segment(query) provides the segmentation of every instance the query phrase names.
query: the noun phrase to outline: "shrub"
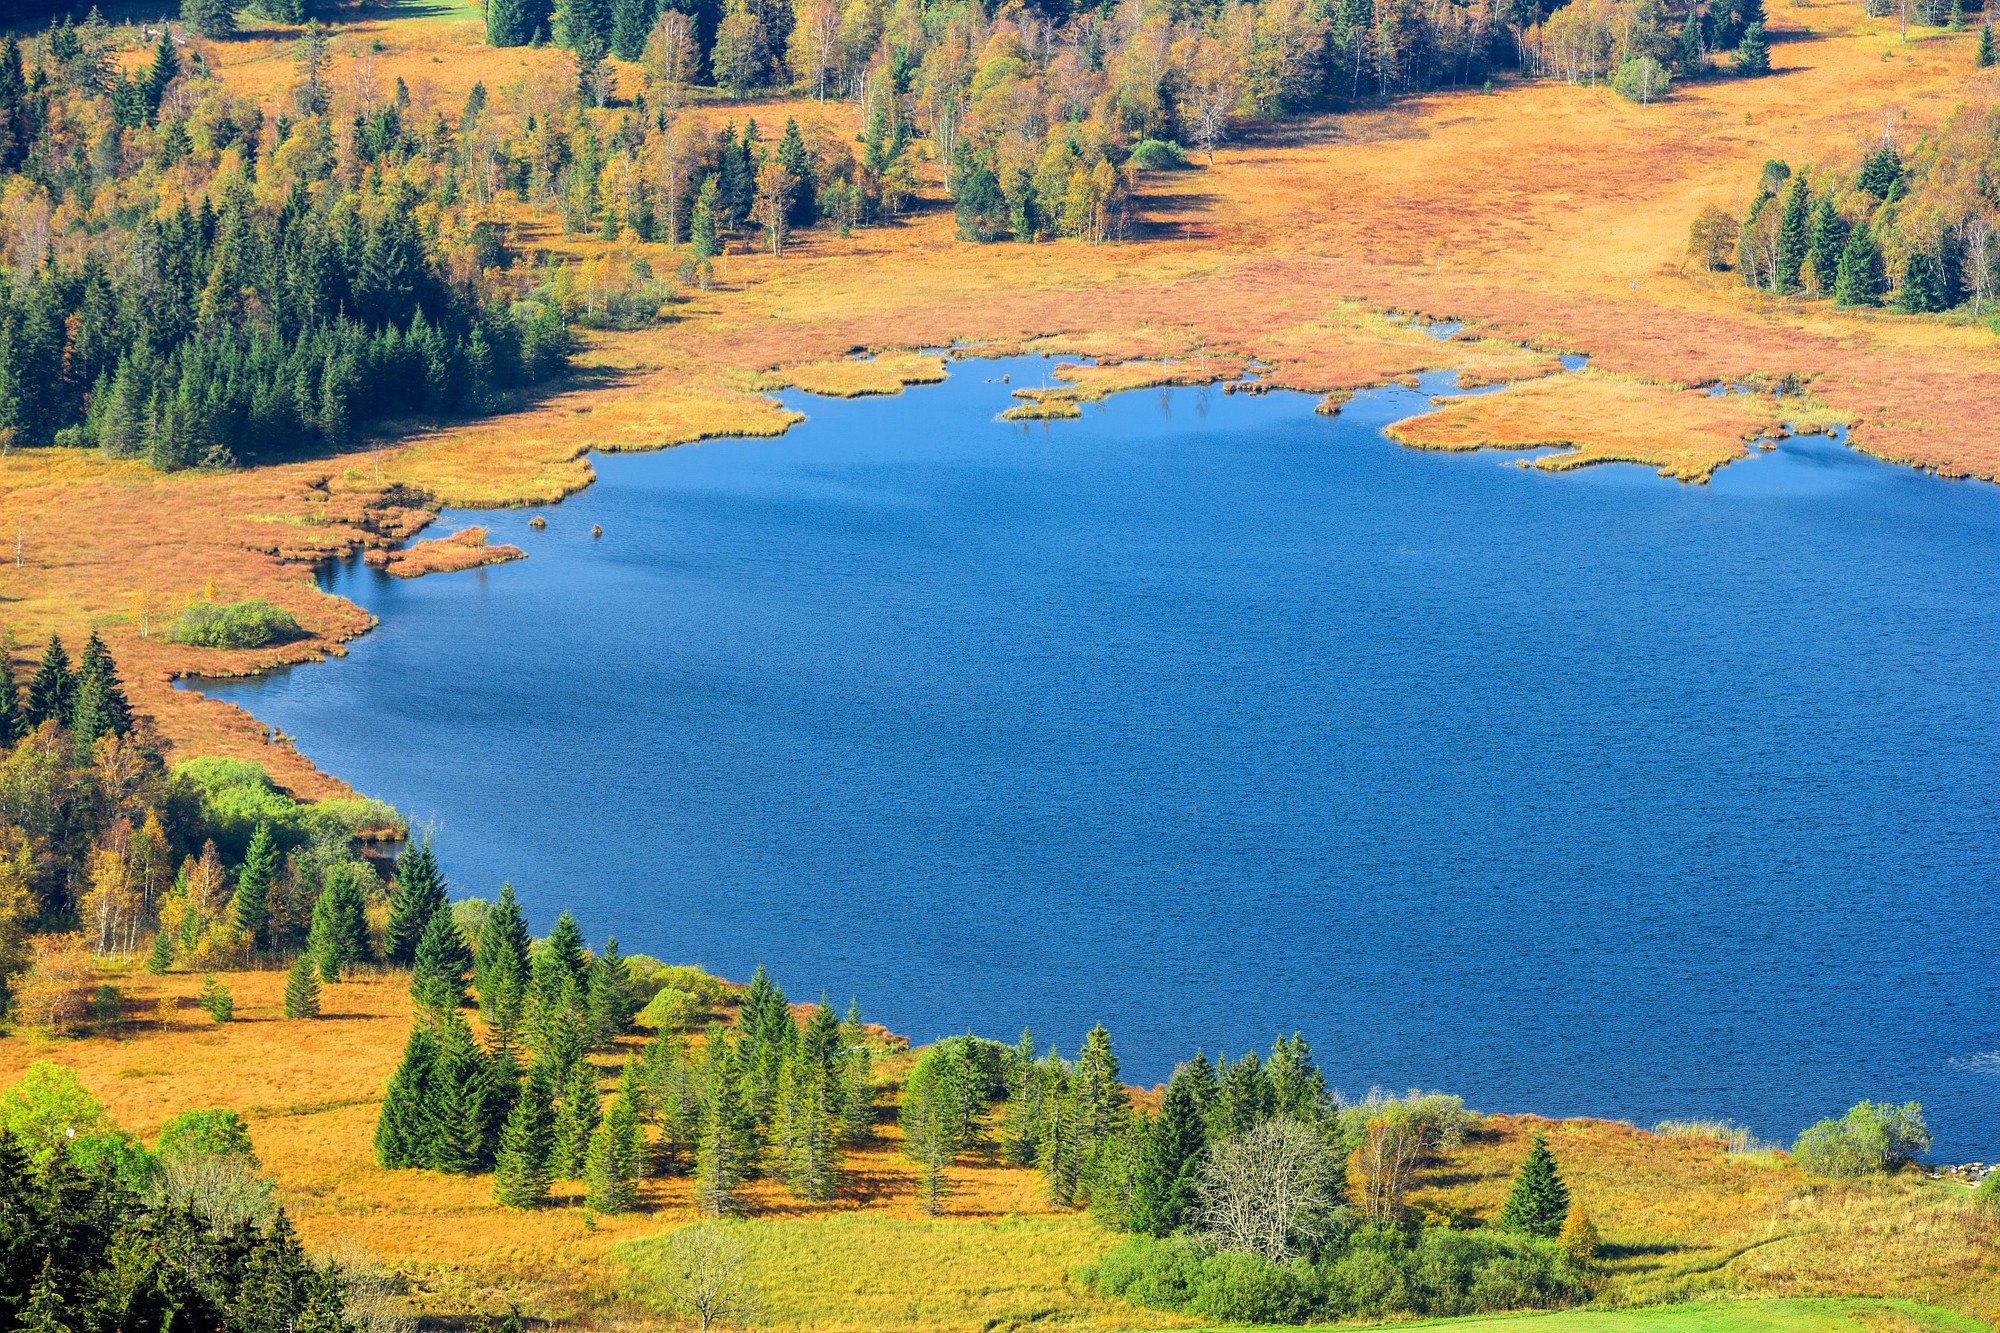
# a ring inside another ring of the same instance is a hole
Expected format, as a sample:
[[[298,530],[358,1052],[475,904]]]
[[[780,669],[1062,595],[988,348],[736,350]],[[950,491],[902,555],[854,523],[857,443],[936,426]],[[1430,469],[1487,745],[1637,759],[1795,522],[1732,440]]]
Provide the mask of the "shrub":
[[[1801,1133],[1792,1150],[1793,1162],[1809,1174],[1835,1179],[1896,1171],[1930,1149],[1932,1140],[1919,1103],[1911,1102],[1899,1106],[1862,1101],[1839,1119],[1824,1119]]]
[[[1611,85],[1615,93],[1627,101],[1645,105],[1665,97],[1669,89],[1671,79],[1667,70],[1656,60],[1648,55],[1625,60],[1613,74]]]
[[[170,772],[178,795],[199,804],[204,824],[226,860],[239,861],[258,824],[268,824],[281,847],[288,849],[312,842],[316,833],[350,839],[363,831],[404,828],[402,817],[388,804],[370,799],[339,799],[304,805],[278,789],[262,766],[252,761],[203,756],[174,765]]]
[[[215,648],[243,649],[290,641],[305,636],[305,631],[291,614],[259,597],[231,603],[219,603],[203,601],[189,603],[168,631],[168,638],[175,643]]]
[[[164,1125],[155,1143],[155,1154],[163,1159],[199,1156],[218,1157],[242,1157],[255,1164],[257,1160],[252,1148],[247,1125],[236,1111],[225,1109],[199,1109],[180,1112]]]
[[[1988,1208],[2000,1209],[2000,1166],[1988,1171],[1974,1191],[1974,1199]]]
[[[1183,150],[1177,142],[1147,138],[1133,147],[1130,160],[1143,170],[1160,171],[1184,169],[1188,164]]]
[[[636,1020],[639,1025],[664,1032],[688,1031],[693,1025],[699,1012],[698,1000],[690,993],[671,986],[658,991],[642,1008]]]

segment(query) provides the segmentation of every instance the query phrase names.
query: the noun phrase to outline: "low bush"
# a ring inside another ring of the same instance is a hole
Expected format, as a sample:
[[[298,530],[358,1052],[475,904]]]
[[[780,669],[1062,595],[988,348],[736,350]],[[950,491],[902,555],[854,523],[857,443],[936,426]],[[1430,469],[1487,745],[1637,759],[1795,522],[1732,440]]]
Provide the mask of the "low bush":
[[[1143,170],[1160,171],[1184,169],[1189,164],[1179,143],[1148,138],[1135,145],[1131,153],[1131,161]]]
[[[1795,1164],[1811,1175],[1833,1178],[1845,1178],[1896,1171],[1930,1149],[1932,1140],[1919,1103],[1911,1102],[1899,1106],[1863,1100],[1838,1119],[1824,1119],[1802,1132],[1791,1150]]]
[[[1643,105],[1662,99],[1668,93],[1671,79],[1667,70],[1651,56],[1640,56],[1623,61],[1612,76],[1611,83],[1614,92],[1625,100]]]
[[[185,645],[232,649],[254,648],[304,638],[305,631],[291,614],[263,599],[255,598],[231,603],[190,602],[167,632],[169,640]]]
[[[1286,1323],[1335,1318],[1373,1318],[1401,1314],[1439,1316],[1556,1307],[1575,1303],[1587,1295],[1587,1274],[1554,1242],[1511,1234],[1423,1229],[1413,1233],[1387,1228],[1358,1231],[1313,1259],[1278,1263],[1251,1254],[1206,1252],[1193,1238],[1131,1238],[1082,1275],[1099,1291],[1145,1306],[1204,1316],[1221,1322]]]

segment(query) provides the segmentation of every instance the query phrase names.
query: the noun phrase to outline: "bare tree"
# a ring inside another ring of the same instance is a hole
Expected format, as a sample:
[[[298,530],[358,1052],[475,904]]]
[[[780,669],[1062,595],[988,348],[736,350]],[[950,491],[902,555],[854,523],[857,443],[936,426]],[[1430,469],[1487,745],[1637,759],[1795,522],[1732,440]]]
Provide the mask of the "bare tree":
[[[755,1302],[755,1288],[748,1272],[747,1252],[735,1229],[723,1223],[698,1223],[679,1228],[667,1237],[666,1256],[661,1277],[671,1307],[693,1318],[703,1333],[720,1322],[746,1322],[752,1315]]]
[[[1240,1136],[1214,1145],[1204,1159],[1200,1182],[1200,1217],[1205,1237],[1217,1250],[1256,1254],[1278,1263],[1323,1232],[1332,1220],[1343,1181],[1342,1165],[1318,1129],[1282,1115],[1265,1121]]]
[[[668,111],[676,110],[685,102],[688,90],[696,80],[700,57],[691,20],[686,14],[670,9],[663,12],[648,38],[642,57],[642,62],[654,101]]]
[[[1364,1118],[1360,1146],[1356,1154],[1356,1167],[1362,1187],[1362,1211],[1367,1220],[1380,1224],[1397,1220],[1418,1169],[1432,1153],[1462,1141],[1470,1116],[1459,1098],[1435,1094],[1388,1098],[1372,1092],[1368,1100],[1344,1113]]]
[[[1192,128],[1195,145],[1204,151],[1209,164],[1213,165],[1215,148],[1226,137],[1231,113],[1241,97],[1241,62],[1233,51],[1214,38],[1203,36],[1195,45],[1189,64],[1187,85],[1182,108],[1186,122]]]
[[[1974,314],[1978,314],[1993,293],[1996,230],[1993,216],[1977,212],[1960,225],[1964,244],[1965,268],[1972,290]]]

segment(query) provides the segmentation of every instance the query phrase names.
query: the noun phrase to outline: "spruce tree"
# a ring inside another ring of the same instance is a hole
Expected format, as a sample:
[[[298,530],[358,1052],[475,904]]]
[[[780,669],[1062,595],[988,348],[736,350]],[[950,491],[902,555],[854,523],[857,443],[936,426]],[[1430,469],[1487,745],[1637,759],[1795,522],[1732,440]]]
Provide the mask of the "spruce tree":
[[[1846,242],[1846,229],[1829,193],[1821,198],[1814,211],[1810,232],[1809,248],[1821,295],[1830,297],[1837,279],[1841,255]]]
[[[1893,145],[1885,143],[1873,150],[1863,163],[1856,180],[1857,188],[1885,201],[1898,193],[1902,178],[1902,167],[1900,156]]]
[[[550,1008],[537,1025],[535,1035],[535,1063],[549,1079],[552,1088],[565,1089],[574,1067],[584,1060],[586,1045],[583,1034],[581,1017],[576,1006],[559,1002]]]
[[[142,86],[144,102],[149,120],[157,115],[167,90],[180,73],[180,64],[171,34],[163,31],[159,43],[155,46],[154,58]]]
[[[213,39],[230,36],[237,31],[237,6],[234,0],[181,0],[181,15],[183,22],[201,36]]]
[[[171,932],[163,927],[156,932],[148,958],[147,968],[150,973],[157,976],[166,974],[174,960],[174,944]]]
[[[709,1217],[733,1217],[742,1211],[741,1188],[749,1173],[752,1124],[745,1103],[733,1045],[716,1030],[711,1030],[705,1049],[708,1057],[696,1151],[695,1203]]]
[[[1944,310],[1947,304],[1942,270],[1936,258],[1928,252],[1918,250],[1906,259],[1897,299],[1897,309],[1906,314],[1932,313]]]
[[[495,1164],[494,1198],[504,1206],[522,1209],[538,1207],[548,1200],[550,1185],[549,1164],[553,1147],[553,1120],[549,1085],[537,1069],[528,1075],[501,1132]]]
[[[1569,1194],[1560,1177],[1555,1160],[1543,1136],[1536,1134],[1528,1155],[1516,1175],[1510,1194],[1496,1220],[1499,1227],[1549,1238],[1557,1236],[1569,1210]]]
[[[637,1009],[629,967],[619,953],[617,941],[614,935],[608,938],[604,953],[593,960],[590,967],[587,1001],[587,1028],[594,1047],[600,1050],[628,1029]]]
[[[345,866],[335,866],[327,875],[325,884],[314,905],[307,949],[316,959],[322,979],[330,984],[339,982],[342,969],[368,957],[368,943],[364,899],[351,871]]]
[[[701,1085],[698,1068],[690,1058],[683,1039],[676,1034],[663,1034],[648,1045],[646,1068],[647,1095],[661,1132],[657,1146],[660,1169],[673,1173],[690,1169],[701,1125]]]
[[[589,1147],[586,1171],[589,1203],[603,1213],[632,1212],[637,1206],[637,1187],[643,1165],[639,1110],[628,1087],[622,1086],[620,1092],[610,1100],[601,1125],[594,1131]]]
[[[1835,287],[1836,304],[1845,308],[1876,305],[1881,290],[1880,259],[1871,228],[1865,223],[1854,228],[1840,257]]]
[[[320,1013],[320,983],[313,960],[308,954],[300,954],[288,971],[284,995],[284,1015],[288,1019],[317,1018]]]
[[[453,1010],[439,1025],[439,1055],[428,1101],[428,1118],[435,1127],[430,1166],[450,1174],[471,1174],[486,1163],[490,1146],[487,1135],[491,1086],[485,1061],[463,1017]]]
[[[511,1046],[524,1014],[529,982],[529,934],[511,883],[503,883],[498,902],[482,924],[473,966],[475,987],[482,1016],[503,1046]]]
[[[1975,55],[1975,67],[1981,69],[1992,68],[2000,57],[1996,55],[1994,32],[1992,23],[1988,22],[1982,25]]]
[[[70,660],[58,634],[52,634],[46,646],[37,671],[29,686],[26,703],[26,724],[30,730],[52,720],[67,729],[72,719],[75,685]]]
[[[811,158],[795,118],[789,118],[777,149],[777,159],[797,182],[786,220],[794,227],[812,226],[818,219],[817,195],[818,187]]]
[[[1708,72],[1708,65],[1703,46],[1696,6],[1690,6],[1677,42],[1674,64],[1682,78],[1697,78]]]
[[[534,1003],[539,1014],[555,1004],[577,1004],[587,994],[589,962],[580,929],[568,910],[564,910],[557,919],[549,935],[534,952],[532,970]]]
[[[600,1100],[596,1072],[587,1060],[578,1059],[570,1068],[554,1123],[554,1147],[551,1159],[552,1174],[565,1179],[581,1179],[588,1155],[591,1136],[600,1121]]]
[[[385,941],[389,961],[406,966],[414,962],[418,943],[437,911],[447,905],[446,887],[427,837],[412,843],[397,859]]]
[[[11,749],[29,730],[21,709],[20,691],[16,675],[10,640],[0,644],[0,751]]]
[[[434,1023],[446,1023],[467,1001],[464,976],[472,963],[457,930],[449,906],[436,908],[416,947],[410,990],[419,1012]]]
[[[1798,290],[1801,270],[1808,253],[1808,225],[1811,203],[1810,192],[1802,174],[1793,178],[1787,188],[1782,205],[1775,282],[1776,291],[1790,293]]]
[[[492,47],[516,47],[525,45],[529,39],[529,5],[526,0],[489,0],[486,7],[487,39]]]
[[[439,1057],[438,1044],[429,1029],[420,1024],[413,1026],[401,1063],[389,1081],[379,1114],[374,1140],[377,1162],[386,1169],[427,1167],[433,1159],[437,1135],[432,1113],[432,1087]]]
[[[611,0],[611,21],[610,44],[612,50],[621,60],[636,61],[641,57],[648,36],[657,17],[657,5],[654,0]]]
[[[722,253],[717,214],[718,178],[712,174],[704,179],[698,192],[692,215],[690,230],[691,253],[698,260],[711,259]]]
[[[122,735],[130,731],[132,722],[131,710],[113,661],[100,637],[93,631],[89,636],[74,678],[74,701],[71,707],[70,725],[80,746],[88,747],[105,734]]]
[[[1741,41],[1738,45],[1735,69],[1737,76],[1754,77],[1766,75],[1770,72],[1769,48],[1763,23],[1751,23],[1745,30]]]
[[[1193,1222],[1198,1199],[1200,1161],[1207,1144],[1202,1105],[1194,1077],[1184,1068],[1177,1070],[1164,1095],[1159,1115],[1151,1120],[1133,1177],[1129,1221],[1133,1231],[1154,1236],[1168,1236]]]
[[[233,904],[234,919],[238,929],[248,935],[254,948],[261,950],[269,946],[269,893],[275,878],[277,859],[277,847],[268,822],[260,822],[249,841],[239,873]]]

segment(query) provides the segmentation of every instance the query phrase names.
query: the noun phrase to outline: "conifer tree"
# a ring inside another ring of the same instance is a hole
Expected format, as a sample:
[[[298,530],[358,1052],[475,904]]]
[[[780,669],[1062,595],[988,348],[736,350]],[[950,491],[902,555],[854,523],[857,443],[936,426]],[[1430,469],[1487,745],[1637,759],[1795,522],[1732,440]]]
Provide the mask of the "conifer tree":
[[[58,634],[52,634],[41,659],[39,667],[29,686],[26,704],[26,723],[30,730],[48,721],[54,721],[67,729],[72,719],[75,685],[70,660]]]
[[[818,187],[811,158],[795,118],[788,118],[776,152],[777,160],[797,182],[786,219],[792,227],[812,226],[818,219],[817,195]]]
[[[432,1113],[432,1088],[439,1058],[438,1044],[429,1029],[420,1024],[413,1026],[401,1063],[389,1081],[379,1114],[373,1142],[378,1164],[388,1169],[427,1167],[433,1159],[437,1135]]]
[[[217,1025],[231,1021],[234,1016],[233,994],[228,986],[220,981],[213,973],[205,974],[199,997],[199,1005]]]
[[[642,55],[646,41],[658,16],[656,3],[652,0],[611,0],[611,18],[610,47],[620,60],[637,61]]]
[[[488,43],[494,47],[516,47],[525,45],[529,39],[529,20],[527,0],[488,0],[486,11]]]
[[[163,31],[155,49],[154,58],[143,84],[144,101],[149,121],[157,115],[167,90],[173,81],[181,72],[179,59],[170,33]]]
[[[1200,1161],[1207,1144],[1202,1102],[1196,1088],[1196,1078],[1183,1066],[1170,1080],[1158,1116],[1151,1120],[1134,1174],[1128,1218],[1132,1231],[1155,1236],[1167,1236],[1192,1223],[1197,1205]]]
[[[1518,1171],[1508,1198],[1496,1220],[1501,1228],[1552,1238],[1557,1235],[1569,1210],[1569,1195],[1544,1137],[1536,1135],[1529,1153]]]
[[[1897,308],[1904,313],[1913,314],[1938,312],[1946,308],[1944,277],[1936,257],[1924,250],[1916,250],[1906,260],[1898,293]]]
[[[697,195],[690,226],[691,253],[698,260],[712,259],[721,253],[718,218],[718,177],[712,173],[704,179]]]
[[[449,907],[441,906],[434,912],[417,945],[411,977],[411,993],[420,1013],[434,1023],[444,1023],[466,1003],[465,974],[473,962],[459,935]]]
[[[430,1165],[438,1170],[454,1174],[471,1174],[488,1161],[487,1131],[492,1088],[486,1063],[463,1017],[454,1010],[439,1025],[438,1059],[430,1090],[428,1118],[435,1128]]]
[[[2000,56],[1996,54],[1996,47],[1992,22],[1988,22],[1982,25],[1975,55],[1975,67],[1981,69],[1992,68]]]
[[[1881,289],[1880,258],[1871,229],[1866,223],[1855,227],[1850,235],[1839,260],[1835,289],[1836,304],[1844,308],[1876,305]]]
[[[753,1127],[745,1104],[733,1043],[722,1036],[720,1029],[712,1029],[705,1047],[707,1063],[696,1152],[695,1204],[709,1217],[731,1217],[741,1212],[741,1188],[748,1176],[751,1162],[750,1141]]]
[[[553,1149],[553,1118],[549,1085],[538,1070],[530,1071],[503,1127],[496,1156],[494,1194],[497,1203],[520,1209],[538,1208],[548,1200],[550,1185],[549,1164]]]
[[[212,39],[230,36],[237,31],[237,6],[234,0],[181,0],[181,19],[199,35]]]
[[[365,959],[369,955],[364,900],[352,873],[346,866],[337,866],[328,872],[325,884],[314,906],[307,949],[316,958],[323,982],[338,983],[343,968]]]
[[[876,1117],[875,1104],[876,1096],[872,1060],[863,1023],[856,1003],[851,999],[849,1008],[840,1025],[839,1036],[841,1047],[837,1057],[840,1074],[842,1104],[840,1114],[842,1143],[858,1143],[872,1136]]]
[[[917,1164],[920,1173],[919,1200],[924,1211],[933,1217],[940,1213],[949,1187],[945,1173],[966,1146],[971,1103],[977,1097],[958,1045],[940,1043],[927,1049],[912,1069],[906,1081],[898,1118],[904,1133],[903,1154]]]
[[[633,1211],[637,1205],[637,1186],[643,1170],[643,1147],[633,1071],[628,1060],[626,1073],[605,1111],[603,1121],[592,1135],[586,1169],[589,1203],[600,1211],[613,1214]]]
[[[1074,1206],[1082,1167],[1082,1154],[1079,1149],[1072,1085],[1072,1068],[1052,1049],[1037,1065],[1042,1085],[1042,1112],[1036,1164],[1043,1175],[1050,1203],[1062,1207]]]
[[[1736,74],[1745,77],[1763,76],[1770,72],[1769,48],[1763,23],[1759,22],[1748,25],[1738,46],[1735,67]]]
[[[1559,1245],[1572,1261],[1580,1266],[1587,1267],[1595,1262],[1599,1247],[1599,1233],[1580,1202],[1573,1200],[1557,1237]]]
[[[628,966],[619,953],[617,939],[608,937],[605,951],[591,962],[586,1005],[588,1030],[594,1047],[601,1049],[629,1028],[638,1008]]]
[[[587,1159],[591,1136],[600,1121],[600,1101],[596,1072],[587,1060],[579,1059],[570,1068],[555,1119],[554,1131],[555,1143],[551,1161],[553,1174],[564,1179],[581,1179]]]
[[[166,974],[174,960],[174,944],[171,932],[163,927],[156,932],[153,944],[149,953],[147,966],[150,973],[157,976]]]
[[[408,966],[414,962],[418,943],[438,910],[447,906],[446,887],[428,838],[416,840],[398,857],[384,947],[391,962]]]
[[[284,1014],[287,1019],[316,1018],[320,1012],[319,978],[312,958],[306,954],[301,954],[289,969],[284,994]]]
[[[1846,242],[1846,229],[1830,194],[1821,197],[1814,211],[1809,236],[1809,249],[1821,296],[1832,295],[1839,268],[1841,254]]]
[[[1091,1030],[1077,1059],[1075,1081],[1077,1109],[1077,1128],[1084,1151],[1099,1141],[1108,1138],[1122,1127],[1130,1112],[1129,1096],[1121,1081],[1119,1065],[1107,1032],[1100,1023]]]
[[[475,987],[482,1016],[506,1040],[510,1039],[521,1018],[528,990],[530,949],[528,931],[512,884],[504,882],[496,905],[482,924],[473,965]]]
[[[21,710],[20,693],[9,640],[0,643],[0,751],[11,749],[29,730]]]
[[[1702,43],[1697,6],[1690,6],[1676,45],[1675,62],[1678,73],[1684,78],[1697,78],[1708,72],[1708,64]]]
[[[247,845],[244,860],[239,870],[233,905],[235,926],[251,938],[253,947],[261,950],[269,946],[269,893],[276,874],[277,848],[269,822],[260,822]]]
[[[829,1005],[822,999],[807,1026],[794,1053],[785,1060],[781,1070],[777,1102],[777,1144],[783,1173],[790,1188],[802,1199],[818,1202],[833,1198],[839,1190],[843,1091],[839,1080],[840,1030]]]
[[[534,952],[532,971],[534,1001],[538,1014],[557,1004],[577,1005],[587,993],[589,961],[580,929],[568,910],[564,910],[557,919],[549,935]]]
[[[99,635],[92,631],[79,661],[75,679],[71,724],[80,745],[88,746],[105,734],[124,734],[130,731],[132,723],[131,711],[113,660]]]
[[[698,1068],[689,1057],[683,1038],[670,1034],[655,1038],[648,1048],[647,1073],[648,1096],[661,1131],[657,1146],[660,1169],[670,1172],[691,1169],[702,1119],[702,1090]]]
[[[571,1074],[576,1066],[584,1061],[585,1049],[580,1018],[575,1006],[560,1003],[551,1007],[536,1031],[535,1063],[545,1074],[553,1088],[566,1088]]]
[[[1811,196],[1803,174],[1793,176],[1785,192],[1780,219],[1779,241],[1774,286],[1781,294],[1798,291],[1801,270],[1808,253],[1808,223],[1810,215]]]
[[[1898,193],[1902,179],[1902,167],[1900,156],[1892,144],[1883,143],[1865,159],[1856,179],[1857,188],[1885,201]]]

